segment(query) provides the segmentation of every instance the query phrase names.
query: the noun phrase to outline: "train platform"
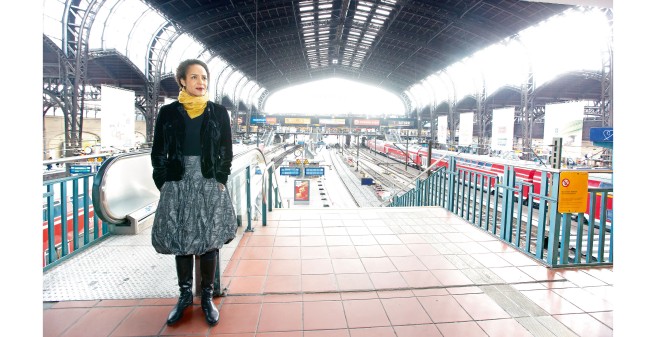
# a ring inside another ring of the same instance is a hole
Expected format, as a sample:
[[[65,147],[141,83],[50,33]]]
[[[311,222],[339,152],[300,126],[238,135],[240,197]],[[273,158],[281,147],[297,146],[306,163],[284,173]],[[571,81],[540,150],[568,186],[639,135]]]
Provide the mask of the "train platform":
[[[613,267],[562,269],[548,268],[455,215],[439,207],[387,208],[325,207],[312,204],[305,208],[276,209],[269,213],[266,227],[256,220],[250,233],[240,226],[238,237],[221,252],[222,285],[226,295],[213,299],[220,311],[220,322],[212,328],[205,323],[198,297],[175,326],[166,326],[166,317],[177,300],[178,291],[173,257],[156,254],[150,243],[150,225],[135,235],[114,235],[43,273],[43,336],[246,336],[310,337],[501,336],[613,336],[614,280]]]

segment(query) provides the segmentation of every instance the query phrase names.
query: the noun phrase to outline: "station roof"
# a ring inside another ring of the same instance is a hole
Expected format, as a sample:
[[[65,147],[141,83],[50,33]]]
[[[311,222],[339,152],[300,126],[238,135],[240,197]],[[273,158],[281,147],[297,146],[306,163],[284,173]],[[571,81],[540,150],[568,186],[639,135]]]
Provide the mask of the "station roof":
[[[339,77],[379,86],[398,94],[420,80],[477,51],[515,34],[524,29],[576,5],[578,1],[562,1],[569,4],[540,3],[520,0],[446,0],[442,1],[398,0],[356,1],[352,0],[248,1],[180,0],[143,0],[188,34],[270,91],[324,78]],[[86,80],[92,85],[108,84],[133,90],[139,95],[144,94],[146,80],[143,72],[126,57],[115,50],[91,50],[89,57]],[[536,88],[534,103],[538,105],[569,100],[598,100],[601,96],[601,73],[573,72],[558,77]],[[60,78],[62,50],[44,35],[43,54],[43,78]],[[519,88],[505,87],[488,96],[486,103],[492,108],[520,104]],[[160,95],[175,98],[179,90],[172,74],[164,74],[160,83]],[[474,101],[459,102],[458,109],[470,109]],[[235,105],[223,96],[224,104]]]
[[[378,86],[398,94],[422,79],[445,68],[471,54],[494,44],[571,7],[570,5],[513,0],[376,0],[366,1],[344,0],[306,0],[294,1],[282,0],[250,1],[177,0],[144,0],[180,28],[203,44],[213,53],[220,56],[270,91],[329,77],[340,77]]]

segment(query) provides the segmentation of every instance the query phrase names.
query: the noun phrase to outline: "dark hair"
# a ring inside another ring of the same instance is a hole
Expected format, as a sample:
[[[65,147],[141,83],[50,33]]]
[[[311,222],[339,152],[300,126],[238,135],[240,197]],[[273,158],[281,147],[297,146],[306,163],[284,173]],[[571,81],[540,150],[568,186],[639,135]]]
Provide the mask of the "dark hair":
[[[184,88],[183,87],[181,83],[181,79],[185,79],[188,67],[195,64],[200,65],[204,68],[207,74],[208,78],[208,83],[209,81],[209,71],[208,67],[204,62],[197,59],[187,59],[179,64],[176,70],[176,81],[180,89]]]

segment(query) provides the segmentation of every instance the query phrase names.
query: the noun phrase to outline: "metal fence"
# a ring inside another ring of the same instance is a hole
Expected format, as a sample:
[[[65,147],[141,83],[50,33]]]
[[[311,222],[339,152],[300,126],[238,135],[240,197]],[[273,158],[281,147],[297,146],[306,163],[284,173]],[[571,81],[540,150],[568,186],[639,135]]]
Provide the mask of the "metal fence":
[[[96,215],[93,208],[91,188],[95,173],[87,173],[43,182],[44,190],[43,197],[44,201],[43,218],[43,264],[44,270],[75,252],[79,251],[93,242],[102,238],[108,234],[108,228]]]
[[[597,187],[587,187],[587,206],[584,212],[573,213],[559,212],[559,190],[564,172],[601,173],[612,175],[612,171],[539,169],[535,173],[540,184],[531,183],[517,177],[517,168],[506,164],[503,175],[491,174],[457,166],[455,157],[450,157],[448,167],[440,167],[427,178],[417,180],[414,188],[402,195],[394,197],[388,207],[441,206],[466,220],[475,226],[497,237],[550,267],[605,265],[613,263],[612,184],[601,184]]]

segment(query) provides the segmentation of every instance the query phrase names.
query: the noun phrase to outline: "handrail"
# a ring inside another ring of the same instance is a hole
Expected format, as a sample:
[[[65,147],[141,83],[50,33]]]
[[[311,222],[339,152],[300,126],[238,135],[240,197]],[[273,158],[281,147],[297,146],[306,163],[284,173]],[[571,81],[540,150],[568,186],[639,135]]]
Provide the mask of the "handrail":
[[[140,172],[148,174],[141,177],[141,179],[131,179],[129,184],[114,185],[124,180],[113,181],[109,184],[107,183],[106,174],[114,165],[116,165],[126,158],[138,156],[145,156],[144,160],[148,161],[148,167],[150,167],[150,150],[144,151],[125,153],[110,157],[104,161],[102,165],[99,169],[94,180],[92,195],[93,204],[99,218],[111,224],[125,224],[127,221],[127,215],[158,200],[159,198],[159,191],[156,187],[152,179],[150,170],[144,170],[144,161],[139,161],[139,167],[129,171],[136,174]],[[266,163],[266,157],[260,148],[253,148],[236,154],[233,160],[233,166],[240,167],[234,173],[251,164],[248,160],[250,160],[252,155],[259,157],[262,162]],[[119,203],[119,207],[110,208],[109,203],[121,199],[125,199],[126,193],[133,192],[133,197],[125,202]],[[121,191],[120,195],[114,197],[107,195],[109,185],[116,187]],[[128,210],[128,206],[132,207]]]
[[[399,189],[399,191],[392,195],[385,201],[381,202],[380,206],[383,207],[385,204],[385,202],[392,202],[394,198],[398,196],[398,195],[403,192],[404,187],[408,187],[411,185],[416,185],[416,180],[420,178],[420,177],[428,172],[444,158],[448,155],[447,154],[443,154],[442,156],[437,159],[434,163],[430,165],[424,170]],[[457,151],[456,156],[462,153]],[[432,158],[428,158],[428,162],[430,162]]]
[[[150,164],[150,151],[141,151],[119,154],[105,160],[99,169],[94,180],[92,192],[92,197],[94,209],[102,220],[112,224],[122,224],[126,223],[126,217],[131,213],[159,199],[159,192],[153,181],[149,170],[148,176],[144,175],[143,162],[145,159]],[[131,158],[139,156],[145,156],[139,163],[138,167],[125,167],[132,174],[142,174],[141,179],[126,179],[113,181],[107,184],[107,174],[112,167],[123,164],[128,165],[128,162],[121,162],[127,158]],[[127,210],[128,205],[133,206],[135,201],[148,201],[143,205],[139,205],[139,208]],[[117,195],[108,194],[111,185],[112,190],[117,189],[121,192]],[[121,200],[117,207],[111,208],[109,204],[117,200]],[[132,191],[132,198],[127,201],[124,197]],[[120,184],[127,181],[131,182],[127,184]]]

